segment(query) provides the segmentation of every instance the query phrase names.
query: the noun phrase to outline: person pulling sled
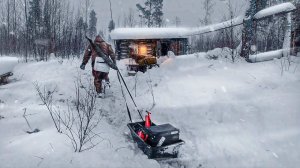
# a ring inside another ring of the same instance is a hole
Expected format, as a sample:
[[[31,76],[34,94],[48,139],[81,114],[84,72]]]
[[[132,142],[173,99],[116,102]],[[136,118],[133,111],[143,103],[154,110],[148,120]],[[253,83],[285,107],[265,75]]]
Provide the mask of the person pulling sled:
[[[110,67],[111,67],[108,63],[108,61],[103,58],[103,54],[107,57],[111,59],[114,65],[116,65],[116,57],[112,48],[108,43],[106,43],[100,35],[97,35],[94,41],[94,43],[89,39],[88,39],[90,43],[86,49],[84,55],[82,63],[80,67],[83,70],[85,70],[85,67],[91,57],[92,63],[91,61],[92,69],[92,74],[94,77],[94,84],[97,94],[98,98],[103,98],[104,96],[104,90],[102,85],[102,81],[105,80],[106,84],[106,85],[110,86],[109,76]]]

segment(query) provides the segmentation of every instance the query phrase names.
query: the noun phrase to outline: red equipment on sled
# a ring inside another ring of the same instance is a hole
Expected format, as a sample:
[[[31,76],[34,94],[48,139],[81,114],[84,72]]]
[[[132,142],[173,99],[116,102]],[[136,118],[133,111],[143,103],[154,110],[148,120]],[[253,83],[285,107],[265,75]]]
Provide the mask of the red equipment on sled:
[[[151,126],[151,121],[150,114],[152,113],[148,112],[146,113],[148,113],[145,117],[145,126],[146,128],[150,128]]]

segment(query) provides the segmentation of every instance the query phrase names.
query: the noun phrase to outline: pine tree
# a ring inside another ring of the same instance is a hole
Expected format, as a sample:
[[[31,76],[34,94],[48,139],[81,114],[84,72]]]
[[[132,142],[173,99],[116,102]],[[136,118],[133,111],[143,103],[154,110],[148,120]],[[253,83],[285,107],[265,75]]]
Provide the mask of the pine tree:
[[[139,11],[141,12],[139,16],[143,19],[144,19],[145,23],[148,27],[153,27],[153,26],[157,27],[161,27],[162,26],[163,16],[163,11],[162,13],[163,5],[163,0],[146,0],[144,8],[142,5],[138,4],[136,5]]]
[[[91,38],[96,36],[97,32],[97,27],[96,29],[97,23],[97,19],[96,14],[94,10],[93,9],[90,13],[89,27],[88,30],[89,35]]]
[[[38,37],[40,35],[40,31],[42,18],[41,16],[42,12],[40,6],[40,0],[33,0],[29,2],[29,13],[28,24],[29,30],[33,33],[32,35],[36,37]]]
[[[43,20],[43,28],[44,26],[43,30],[44,30],[43,34],[44,38],[49,39],[51,38],[51,19],[50,6],[49,8],[50,4],[50,0],[46,0],[44,5],[44,9],[43,13],[44,13],[43,17],[44,15]]]
[[[40,0],[31,0],[33,1],[29,1],[29,7],[28,20],[27,24],[29,33],[29,39],[28,37],[30,47],[32,47],[32,50],[34,54],[35,59],[38,60],[37,56],[39,55],[38,50],[36,46],[36,40],[40,38],[41,34],[42,20],[42,13],[40,5]]]
[[[252,44],[253,46],[254,41],[253,37],[254,37],[255,30],[254,15],[260,10],[265,8],[267,3],[267,0],[250,0],[250,5],[245,15],[244,26],[242,38],[242,49],[241,56],[246,58],[246,59],[248,58],[250,53],[250,48]]]
[[[136,4],[137,7],[140,12],[139,16],[140,18],[145,20],[145,24],[149,27],[152,27],[153,23],[151,18],[152,10],[152,5],[151,0],[147,0],[145,3],[145,7],[143,7],[139,4]]]
[[[163,18],[163,11],[162,13],[163,5],[163,0],[153,0],[153,6],[154,10],[152,14],[154,26],[156,27],[160,27],[162,26]]]
[[[77,20],[76,27],[76,31],[75,42],[76,48],[75,46],[75,51],[79,57],[82,48],[84,47],[83,44],[83,43],[85,32],[87,25],[84,21],[83,17],[81,17]]]

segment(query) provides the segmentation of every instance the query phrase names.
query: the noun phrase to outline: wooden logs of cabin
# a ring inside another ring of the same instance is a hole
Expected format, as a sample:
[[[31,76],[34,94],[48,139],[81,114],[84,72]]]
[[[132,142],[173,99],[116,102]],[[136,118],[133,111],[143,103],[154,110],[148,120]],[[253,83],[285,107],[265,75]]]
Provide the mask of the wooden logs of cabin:
[[[129,42],[125,40],[123,40],[119,42],[120,43],[116,45],[118,45],[118,57],[119,59],[128,58],[129,54]]]
[[[151,43],[147,43],[146,47],[147,45],[147,55],[148,55],[152,56],[153,54],[153,45]]]

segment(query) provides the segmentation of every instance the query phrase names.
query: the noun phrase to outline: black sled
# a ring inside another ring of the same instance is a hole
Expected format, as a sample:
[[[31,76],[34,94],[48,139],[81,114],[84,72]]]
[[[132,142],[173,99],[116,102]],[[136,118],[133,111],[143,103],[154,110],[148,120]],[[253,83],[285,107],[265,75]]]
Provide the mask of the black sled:
[[[127,125],[130,129],[133,140],[137,143],[138,147],[147,155],[149,159],[156,159],[173,158],[177,158],[180,146],[184,144],[183,140],[179,139],[179,130],[176,128],[169,124],[159,125],[152,123],[150,128],[146,128],[145,126],[145,122],[138,122],[134,123],[131,123],[127,124]],[[147,140],[143,140],[138,134],[139,131],[143,131],[148,136]]]

